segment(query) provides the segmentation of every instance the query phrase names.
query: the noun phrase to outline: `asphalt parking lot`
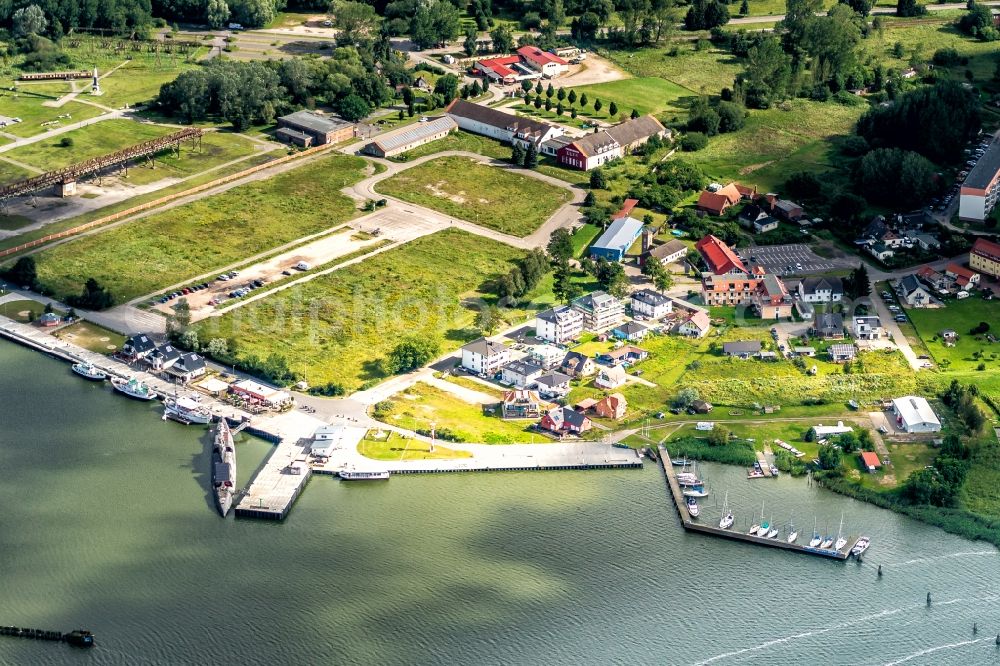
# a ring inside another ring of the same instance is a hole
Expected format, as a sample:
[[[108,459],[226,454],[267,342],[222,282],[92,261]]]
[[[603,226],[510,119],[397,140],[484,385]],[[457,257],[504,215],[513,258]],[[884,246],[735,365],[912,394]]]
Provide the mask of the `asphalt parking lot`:
[[[846,264],[842,261],[820,257],[806,244],[788,244],[784,245],[750,247],[740,251],[741,258],[748,264],[763,265],[768,272],[777,274],[792,273],[798,274],[823,272],[845,267]],[[801,268],[796,267],[800,264]]]

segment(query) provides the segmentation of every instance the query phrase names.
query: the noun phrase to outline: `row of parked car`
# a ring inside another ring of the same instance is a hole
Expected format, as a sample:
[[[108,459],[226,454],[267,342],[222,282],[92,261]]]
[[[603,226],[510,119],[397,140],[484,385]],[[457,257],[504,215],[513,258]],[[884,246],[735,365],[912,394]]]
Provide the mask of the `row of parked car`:
[[[161,304],[166,303],[176,298],[209,288],[209,283],[206,282],[188,287],[182,289],[163,296],[156,302]]]
[[[908,321],[907,317],[903,312],[900,306],[896,304],[892,293],[888,291],[884,291],[880,294],[886,303],[887,307],[894,316],[894,320],[898,323],[905,323]]]

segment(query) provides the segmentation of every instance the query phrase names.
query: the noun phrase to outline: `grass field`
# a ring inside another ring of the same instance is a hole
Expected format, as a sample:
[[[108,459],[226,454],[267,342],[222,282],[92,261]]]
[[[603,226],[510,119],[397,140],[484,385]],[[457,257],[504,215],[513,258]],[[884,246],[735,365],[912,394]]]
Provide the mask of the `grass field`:
[[[587,108],[579,110],[584,115],[594,118],[611,120],[608,109],[611,102],[616,102],[619,113],[628,115],[634,109],[643,115],[648,114],[660,115],[667,112],[680,113],[686,108],[690,101],[697,93],[676,83],[656,77],[639,77],[571,88],[579,95],[586,93],[589,103]],[[594,113],[593,104],[596,99],[601,99],[603,107],[600,113]]]
[[[89,119],[101,115],[104,111],[96,107],[72,101],[58,108],[45,106],[44,103],[54,101],[54,97],[35,93],[31,86],[22,86],[16,92],[9,89],[13,84],[12,79],[1,79],[0,84],[0,105],[3,115],[22,118],[22,122],[13,124],[3,128],[4,132],[20,137],[29,137],[62,125]],[[56,125],[43,127],[41,123],[56,122]],[[60,119],[59,117],[67,114],[71,117]]]
[[[54,336],[59,339],[94,352],[104,354],[111,354],[121,347],[125,340],[124,336],[87,321],[79,321],[55,332]]]
[[[434,444],[434,451],[430,451],[430,445],[420,440],[405,438],[391,431],[386,439],[377,439],[371,435],[365,437],[358,445],[358,452],[362,455],[371,459],[388,461],[467,458],[472,456],[469,452],[452,449],[438,443]]]
[[[576,229],[572,236],[573,256],[578,258],[582,257],[590,246],[602,232],[601,227],[593,224],[584,224]]]
[[[43,141],[39,141],[4,153],[8,157],[44,170],[54,170],[114,151],[135,144],[169,134],[178,130],[172,128],[126,120],[113,119],[80,128]],[[58,143],[64,139],[72,140],[72,146],[62,148]]]
[[[950,77],[965,80],[965,69],[971,70],[976,79],[988,81],[992,79],[996,63],[996,48],[989,42],[980,41],[963,34],[953,24],[954,17],[946,18],[937,13],[932,13],[919,22],[905,19],[889,20],[883,35],[873,32],[872,37],[861,42],[862,53],[876,57],[888,67],[902,69],[908,66],[914,53],[922,60],[930,60],[936,50],[943,48],[954,48],[962,55],[970,58],[968,65],[962,65],[952,68],[942,68]],[[903,58],[896,58],[893,53],[894,45],[898,42],[904,46]]]
[[[379,191],[504,233],[522,237],[531,234],[564,203],[571,199],[568,191],[519,173],[482,164],[470,159],[457,157],[444,157],[429,161],[395,175],[376,186]]]
[[[624,70],[639,78],[656,77],[673,83],[696,94],[708,94],[717,95],[723,87],[731,87],[736,76],[743,69],[742,65],[729,51],[713,47],[697,52],[692,42],[678,42],[676,55],[670,55],[672,48],[643,48],[630,51],[617,49],[603,54]]]
[[[343,187],[364,177],[366,163],[362,158],[334,155],[263,181],[246,185],[130,223],[60,245],[36,255],[40,280],[57,294],[78,293],[89,276],[111,289],[117,302],[123,302],[305,236],[335,226],[357,214],[354,202],[339,191]]]
[[[0,303],[0,315],[1,315],[22,323],[28,323],[35,320],[44,313],[44,305],[36,301],[28,299],[21,299],[17,300],[12,300]],[[58,314],[64,314],[60,311],[57,311]]]
[[[20,166],[11,163],[3,159],[4,154],[0,153],[0,183],[8,183],[24,179],[33,175],[30,171]],[[0,220],[4,217],[0,215]]]
[[[511,148],[502,144],[498,141],[486,137],[478,136],[461,130],[457,130],[452,132],[447,136],[427,144],[420,146],[400,155],[389,159],[400,162],[411,161],[424,156],[446,151],[466,151],[499,159],[509,159],[511,154]]]
[[[485,292],[487,281],[510,270],[510,262],[523,256],[523,252],[503,244],[455,229],[448,229],[413,241],[359,263],[286,290],[233,311],[220,318],[203,321],[198,327],[203,338],[223,337],[236,341],[241,357],[253,353],[263,358],[274,352],[285,357],[294,371],[307,373],[309,383],[317,386],[334,380],[350,391],[385,376],[377,364],[405,335],[420,335],[442,340],[442,350],[454,349],[479,334],[471,328],[478,299],[489,299]],[[538,295],[551,291],[551,277],[538,286]]]
[[[984,335],[972,336],[969,331],[981,322],[986,322],[999,330],[991,331],[994,336],[1000,335],[1000,301],[986,301],[975,297],[962,300],[950,300],[944,308],[911,309],[907,312],[919,336],[938,365],[948,370],[965,371],[975,371],[980,363],[984,363],[988,373],[1000,373],[1000,343],[991,343]],[[947,348],[938,336],[943,329],[954,329],[960,336],[954,346]],[[979,358],[974,357],[978,352]]]
[[[429,430],[432,422],[438,430],[446,429],[459,438],[462,442],[495,444],[516,443],[529,443],[533,441],[548,441],[544,438],[525,429],[535,420],[504,421],[497,416],[485,415],[481,406],[464,402],[455,396],[430,385],[418,383],[390,399],[393,411],[384,419],[385,423],[412,430]]]

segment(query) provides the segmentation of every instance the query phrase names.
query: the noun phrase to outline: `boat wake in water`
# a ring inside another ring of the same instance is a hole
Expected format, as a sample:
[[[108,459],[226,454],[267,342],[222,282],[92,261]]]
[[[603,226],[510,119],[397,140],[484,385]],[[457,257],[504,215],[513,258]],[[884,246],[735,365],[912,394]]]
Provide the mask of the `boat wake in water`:
[[[928,648],[911,654],[891,662],[887,662],[884,666],[896,666],[926,655],[935,653],[940,651],[947,650],[983,642],[992,642],[996,640],[993,636],[989,636],[978,639],[974,639],[948,644]]]
[[[915,559],[895,564],[887,564],[887,566],[896,567],[900,567],[915,564],[956,558],[995,555],[1000,555],[1000,551],[995,550],[972,551],[953,553],[952,554]]]

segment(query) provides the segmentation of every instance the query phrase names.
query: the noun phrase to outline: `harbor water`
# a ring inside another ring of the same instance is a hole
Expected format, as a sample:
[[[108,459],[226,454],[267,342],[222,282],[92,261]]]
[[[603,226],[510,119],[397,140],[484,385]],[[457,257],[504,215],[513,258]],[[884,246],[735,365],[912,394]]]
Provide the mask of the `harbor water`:
[[[207,431],[160,420],[159,406],[133,402],[71,375],[68,366],[5,342],[0,346],[0,623],[65,631],[78,628],[93,630],[98,646],[86,651],[59,644],[0,637],[0,664],[610,664],[980,664],[1000,661],[1000,560],[994,547],[956,537],[906,518],[807,485],[803,479],[746,480],[744,469],[703,465],[712,495],[702,501],[702,521],[717,521],[726,489],[740,529],[761,515],[783,525],[792,517],[806,539],[817,519],[820,531],[835,534],[843,512],[845,533],[870,535],[874,541],[863,563],[842,563],[682,531],[660,470],[650,462],[644,470],[425,475],[354,484],[314,476],[285,523],[218,518],[209,489],[209,439]],[[272,445],[243,436],[236,445],[243,484]]]

